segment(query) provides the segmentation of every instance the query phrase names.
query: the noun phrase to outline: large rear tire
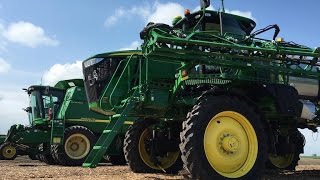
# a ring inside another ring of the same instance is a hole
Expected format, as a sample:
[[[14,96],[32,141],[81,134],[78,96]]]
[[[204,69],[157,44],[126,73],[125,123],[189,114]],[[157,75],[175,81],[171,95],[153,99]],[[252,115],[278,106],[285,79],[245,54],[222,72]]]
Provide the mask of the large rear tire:
[[[264,126],[259,115],[245,102],[235,97],[223,96],[208,96],[200,99],[200,101],[188,114],[187,119],[183,124],[183,129],[180,135],[181,140],[180,149],[182,153],[182,159],[185,167],[193,179],[231,179],[235,178],[244,179],[259,179],[265,168],[265,164],[267,156],[267,141]]]
[[[139,121],[135,123],[130,127],[126,133],[125,137],[124,146],[124,151],[125,157],[132,171],[138,173],[151,173],[162,172],[173,174],[177,173],[178,171],[182,169],[182,162],[180,158],[180,152],[178,148],[176,152],[168,152],[163,155],[157,155],[156,158],[160,163],[160,165],[156,165],[153,161],[151,155],[152,127],[158,122],[150,119],[144,119],[146,120]]]
[[[71,126],[65,130],[64,138],[64,142],[63,145],[53,145],[51,150],[53,155],[54,159],[57,160],[59,165],[68,166],[81,166],[89,154],[92,148],[96,141],[96,138],[92,131],[91,131],[85,127],[81,126]]]

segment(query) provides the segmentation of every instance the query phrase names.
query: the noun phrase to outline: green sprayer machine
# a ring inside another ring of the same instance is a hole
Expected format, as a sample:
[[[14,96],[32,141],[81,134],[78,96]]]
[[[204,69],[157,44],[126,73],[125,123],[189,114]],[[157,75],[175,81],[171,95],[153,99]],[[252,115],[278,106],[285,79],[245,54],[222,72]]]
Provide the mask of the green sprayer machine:
[[[142,51],[134,51],[122,52],[126,57],[120,60],[111,56],[113,53],[101,54],[88,59],[83,62],[84,81],[90,109],[93,111],[112,116],[110,123],[103,132],[83,165],[85,167],[96,167],[102,157],[109,148],[128,117],[136,120],[126,133],[124,144],[124,153],[131,170],[135,172],[156,172],[175,173],[184,167],[193,179],[199,179],[259,179],[266,168],[294,170],[303,151],[305,140],[297,128],[306,128],[315,132],[320,124],[319,113],[319,85],[320,75],[319,68],[320,48],[312,48],[277,38],[280,31],[279,25],[272,25],[260,30],[254,31],[256,24],[253,20],[224,12],[224,8],[218,11],[207,10],[210,4],[209,0],[201,0],[201,10],[191,13],[186,9],[184,17],[178,17],[173,20],[173,26],[149,23],[139,35],[143,41]],[[272,40],[262,39],[257,35],[274,29]]]
[[[83,82],[83,79],[72,79],[58,82],[54,87],[38,85],[34,85],[25,90],[29,96],[30,102],[30,106],[24,110],[28,113],[30,124],[29,126],[19,125],[13,125],[8,132],[3,144],[0,147],[0,156],[6,160],[12,160],[18,155],[28,154],[33,160],[36,155],[41,160],[48,164],[56,164],[68,166],[77,166],[82,164],[99,136],[110,121],[109,116],[102,115],[89,110]],[[112,148],[105,154],[104,159],[109,160],[112,164],[121,165],[126,164],[122,149],[124,135],[128,127],[133,122],[126,121],[120,130],[118,135],[112,143]]]

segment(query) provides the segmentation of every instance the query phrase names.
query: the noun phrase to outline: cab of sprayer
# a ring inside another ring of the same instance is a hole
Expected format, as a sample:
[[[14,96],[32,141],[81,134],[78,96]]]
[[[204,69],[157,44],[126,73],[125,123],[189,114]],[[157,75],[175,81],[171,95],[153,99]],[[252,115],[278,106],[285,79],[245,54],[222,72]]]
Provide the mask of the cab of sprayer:
[[[201,10],[191,13],[189,9],[186,9],[184,13],[184,17],[179,16],[174,18],[172,24],[174,29],[180,29],[184,32],[194,32],[205,31],[210,34],[223,35],[234,36],[232,35],[241,36],[248,36],[256,26],[256,23],[252,20],[248,18],[227,13],[224,12],[224,7],[222,7],[222,10],[215,11],[206,9],[210,6],[210,0],[200,0]]]

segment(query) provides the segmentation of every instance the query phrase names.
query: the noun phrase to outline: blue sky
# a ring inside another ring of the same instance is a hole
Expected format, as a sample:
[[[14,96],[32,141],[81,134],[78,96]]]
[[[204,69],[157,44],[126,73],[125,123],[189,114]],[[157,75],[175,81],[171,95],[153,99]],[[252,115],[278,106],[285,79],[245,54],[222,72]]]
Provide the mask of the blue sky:
[[[71,0],[67,1],[57,0],[48,0],[44,1],[34,0],[23,1],[19,0],[0,0],[0,120],[0,133],[4,134],[10,126],[15,123],[28,124],[27,115],[20,109],[28,105],[27,95],[21,89],[30,85],[42,83],[52,85],[60,79],[82,77],[81,70],[81,61],[97,53],[130,48],[135,48],[139,46],[139,33],[148,21],[170,23],[172,18],[177,15],[182,15],[184,8],[196,9],[199,4],[198,0],[179,1],[175,0],[163,0],[153,1],[149,0],[133,1],[81,1]],[[301,1],[280,1],[270,0],[266,1],[232,0],[225,0],[225,8],[230,12],[253,18],[257,21],[257,28],[262,28],[271,24],[278,24],[281,29],[280,36],[288,41],[292,41],[312,47],[320,46],[320,38],[318,16],[320,1],[309,0]],[[311,131],[303,132],[307,137],[306,153],[311,154],[315,153],[320,154],[320,142],[312,140]],[[221,1],[212,1],[213,9],[218,9]],[[271,38],[271,34],[266,34],[262,37]]]

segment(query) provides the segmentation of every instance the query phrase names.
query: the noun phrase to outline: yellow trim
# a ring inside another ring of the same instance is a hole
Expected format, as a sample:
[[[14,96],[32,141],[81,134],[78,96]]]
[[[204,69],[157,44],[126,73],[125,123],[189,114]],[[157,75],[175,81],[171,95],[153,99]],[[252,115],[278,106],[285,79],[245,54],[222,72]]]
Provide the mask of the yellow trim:
[[[59,137],[54,137],[52,141],[52,142],[57,144],[61,143],[61,138]]]
[[[110,120],[95,119],[91,118],[82,118],[80,119],[66,119],[66,121],[70,121],[83,122],[93,122],[106,123],[110,123]]]
[[[14,147],[11,145],[7,145],[5,146],[4,146],[2,150],[2,154],[5,158],[9,159],[15,156],[17,152],[15,147]]]
[[[258,153],[258,141],[255,130],[248,119],[239,113],[232,111],[223,111],[212,118],[208,124],[205,131],[204,138],[204,148],[207,159],[213,169],[218,173],[223,176],[227,178],[239,178],[245,175],[250,172],[256,161]]]
[[[184,77],[183,78],[182,76],[181,81],[184,81],[190,78],[187,76]]]
[[[294,153],[290,154],[288,154],[280,156],[281,155],[275,155],[271,154],[270,153],[268,157],[271,163],[278,168],[283,169],[287,168],[292,162],[294,158]]]
[[[95,119],[89,118],[82,118],[80,119],[66,119],[66,121],[81,122],[92,122],[97,123],[95,122],[102,123],[109,123],[112,121],[110,120]],[[125,121],[124,124],[127,125],[131,125],[135,122],[131,121]]]
[[[126,55],[124,56],[136,55],[134,54],[138,55],[142,55],[142,52],[140,51],[136,51],[138,52],[123,52],[111,54],[110,56],[121,56]]]
[[[157,166],[152,162],[150,154],[147,151],[145,142],[152,137],[152,134],[151,127],[147,128],[142,132],[142,133],[139,140],[139,145],[138,143],[140,157],[146,165],[153,169],[157,170],[161,170],[170,168],[177,160],[179,158],[180,152],[179,150],[175,152],[168,152],[164,157],[160,157],[159,162],[160,160],[161,167]]]

